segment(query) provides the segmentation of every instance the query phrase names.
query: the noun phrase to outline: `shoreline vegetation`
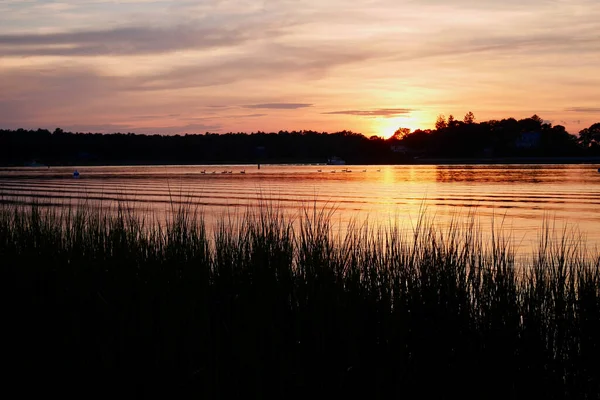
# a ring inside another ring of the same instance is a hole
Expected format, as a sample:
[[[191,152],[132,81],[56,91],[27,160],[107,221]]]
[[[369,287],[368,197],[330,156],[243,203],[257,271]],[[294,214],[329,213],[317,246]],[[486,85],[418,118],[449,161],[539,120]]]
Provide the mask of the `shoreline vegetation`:
[[[330,133],[307,130],[293,131],[238,133],[214,133],[173,135],[121,133],[108,134],[94,133],[68,133],[57,127],[53,132],[46,129],[28,130],[0,130],[0,166],[147,165],[274,164],[323,164],[335,156],[350,164],[381,164],[484,163],[540,163],[553,161],[569,163],[599,162],[600,156],[600,122],[582,130],[576,135],[568,133],[563,125],[553,125],[536,115],[519,120],[513,118],[476,122],[474,114],[468,113],[462,121],[449,117],[439,116],[434,129],[414,130],[399,128],[392,137],[386,139],[376,136],[369,137],[350,131]]]
[[[283,215],[269,202],[262,202],[240,219],[223,219],[212,232],[206,229],[201,215],[188,206],[174,209],[169,221],[161,225],[121,207],[109,211],[83,204],[59,210],[33,206],[0,205],[0,248],[4,343],[5,381],[19,388],[19,393],[58,393],[79,398],[113,394],[152,397],[191,395],[213,398],[303,398],[314,396],[379,398],[383,397],[532,399],[598,398],[600,384],[600,254],[587,253],[581,239],[566,232],[554,232],[549,224],[541,231],[539,249],[524,266],[517,266],[509,241],[499,234],[485,241],[474,218],[440,230],[424,212],[412,232],[401,231],[393,224],[381,227],[355,223],[343,237],[332,233],[332,212],[308,207],[295,219]]]

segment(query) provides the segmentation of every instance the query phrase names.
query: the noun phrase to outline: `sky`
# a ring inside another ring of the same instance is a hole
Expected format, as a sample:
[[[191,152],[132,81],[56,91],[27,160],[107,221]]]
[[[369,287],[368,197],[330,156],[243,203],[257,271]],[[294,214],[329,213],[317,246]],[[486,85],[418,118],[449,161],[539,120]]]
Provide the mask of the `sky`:
[[[118,0],[0,0],[0,128],[55,129],[89,132],[181,133],[278,131],[282,130],[351,131],[388,137],[399,127],[432,128],[439,113],[461,118],[471,110],[479,121],[512,117],[525,118],[535,114],[574,133],[600,120],[600,1],[594,0],[217,0],[210,1]]]

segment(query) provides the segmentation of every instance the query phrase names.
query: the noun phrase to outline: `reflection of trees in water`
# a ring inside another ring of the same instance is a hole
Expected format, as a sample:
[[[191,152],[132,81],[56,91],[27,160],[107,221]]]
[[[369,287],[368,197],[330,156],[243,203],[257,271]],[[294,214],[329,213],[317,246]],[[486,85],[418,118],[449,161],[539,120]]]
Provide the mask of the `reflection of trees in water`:
[[[459,166],[436,166],[436,182],[475,182],[498,183],[508,183],[515,182],[536,183],[559,180],[567,180],[572,181],[575,176],[569,176],[568,169],[558,168],[549,168],[543,165],[531,165],[526,167],[514,166],[507,166],[497,167],[495,166],[465,165]]]

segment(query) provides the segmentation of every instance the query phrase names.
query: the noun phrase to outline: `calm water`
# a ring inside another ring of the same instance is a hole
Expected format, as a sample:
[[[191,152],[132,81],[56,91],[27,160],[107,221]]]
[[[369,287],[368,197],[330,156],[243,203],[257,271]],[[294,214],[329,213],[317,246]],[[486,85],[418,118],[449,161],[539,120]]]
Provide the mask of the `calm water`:
[[[336,209],[335,220],[342,226],[352,219],[387,224],[393,219],[410,229],[423,206],[439,225],[447,225],[456,214],[464,216],[474,209],[486,233],[493,218],[504,218],[504,225],[519,245],[536,242],[545,218],[552,220],[561,228],[565,225],[576,228],[585,235],[588,247],[600,246],[600,165],[459,165],[419,166],[346,166],[302,165],[297,166],[263,165],[259,171],[255,165],[242,166],[79,167],[80,177],[74,180],[72,167],[34,168],[0,168],[0,195],[4,202],[30,203],[33,199],[44,204],[77,203],[85,199],[102,201],[105,206],[115,201],[126,200],[134,208],[160,216],[166,215],[172,203],[183,202],[198,205],[204,212],[209,223],[224,213],[242,213],[248,205],[256,204],[260,198],[269,200],[291,215],[297,215],[306,205]],[[341,172],[346,167],[351,172]]]

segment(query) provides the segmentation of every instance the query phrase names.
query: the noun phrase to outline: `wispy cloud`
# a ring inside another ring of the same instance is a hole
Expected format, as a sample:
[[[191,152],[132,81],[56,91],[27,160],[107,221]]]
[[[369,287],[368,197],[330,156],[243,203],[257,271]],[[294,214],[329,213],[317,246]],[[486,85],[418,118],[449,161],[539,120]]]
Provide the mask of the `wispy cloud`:
[[[565,109],[565,111],[569,112],[588,113],[600,113],[600,107],[573,107]]]
[[[195,50],[238,45],[244,42],[261,38],[274,33],[267,27],[240,26],[235,29],[230,29],[225,26],[208,28],[188,26],[177,26],[165,28],[129,27],[106,30],[77,31],[64,33],[32,34],[18,34],[0,35],[0,52],[6,56],[69,56],[132,55],[165,53],[183,50]]]
[[[265,113],[254,113],[252,114],[237,114],[221,116],[217,117],[220,119],[237,119],[254,118],[258,118],[263,117],[269,115]]]
[[[407,115],[416,110],[407,108],[379,108],[381,109],[367,110],[347,110],[327,112],[322,114],[328,114],[351,115],[355,116],[378,117],[384,117],[388,118],[395,117],[403,115]]]
[[[295,109],[311,107],[313,104],[305,103],[264,103],[266,104],[261,104],[247,105],[243,106],[244,108],[257,109]]]

